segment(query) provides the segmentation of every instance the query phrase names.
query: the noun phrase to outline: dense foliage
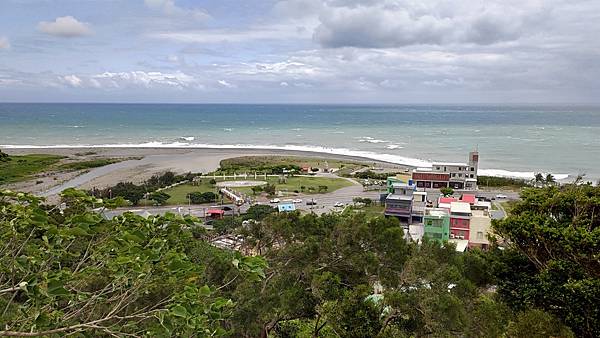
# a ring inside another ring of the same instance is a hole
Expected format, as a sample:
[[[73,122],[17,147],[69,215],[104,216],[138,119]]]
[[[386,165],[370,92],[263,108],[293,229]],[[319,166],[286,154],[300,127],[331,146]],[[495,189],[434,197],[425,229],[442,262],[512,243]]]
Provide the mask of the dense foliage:
[[[258,172],[270,174],[280,174],[284,173],[284,170],[291,171],[299,173],[301,169],[299,165],[283,158],[277,160],[273,159],[265,159],[258,157],[241,157],[237,158],[227,159],[221,161],[219,170],[216,172],[219,174],[227,174],[247,172]]]
[[[93,202],[96,206],[101,202],[83,193],[71,190],[64,193],[63,199],[67,205],[66,210],[41,205],[40,200],[30,195],[5,191],[0,193],[0,312],[0,336],[61,336],[84,332],[85,336],[221,336],[227,334],[226,320],[234,307],[232,300],[217,296],[221,281],[234,279],[243,280],[258,280],[263,274],[264,262],[261,258],[245,257],[211,247],[204,240],[194,238],[197,220],[168,214],[161,217],[142,218],[129,213],[108,221],[98,214],[86,211]]]
[[[511,187],[518,188],[527,187],[532,185],[530,180],[506,177],[484,176],[477,176],[477,184],[481,187]]]
[[[98,190],[93,190],[89,193],[95,197],[104,198],[122,197],[130,202],[134,205],[136,205],[148,194],[154,192],[159,189],[164,188],[183,181],[191,181],[197,175],[189,173],[184,175],[177,175],[172,172],[168,171],[160,175],[154,175],[143,183],[139,185],[129,182],[120,182],[114,186]],[[164,195],[156,194],[152,194],[150,199],[157,201],[160,204],[164,204],[168,198],[163,200]]]
[[[499,294],[513,307],[517,309],[528,306],[542,308],[559,317],[573,329],[580,337],[600,337],[600,187],[568,185],[563,187],[549,187],[542,189],[525,189],[522,194],[522,200],[514,205],[511,211],[511,216],[495,224],[495,231],[509,241],[509,250],[498,254],[494,261],[495,273],[498,277]]]
[[[222,220],[229,225],[213,233],[198,226],[198,219],[169,216],[143,218],[129,213],[109,220],[88,211],[91,205],[98,206],[100,201],[76,191],[67,191],[63,198],[66,210],[44,206],[33,196],[8,192],[0,193],[0,312],[0,335],[32,333],[60,336],[75,333],[91,336],[221,336],[244,337],[552,337],[598,337],[599,294],[600,188],[585,185],[524,190],[523,201],[516,203],[510,217],[494,224],[496,233],[505,237],[504,250],[457,252],[451,244],[408,242],[397,221],[353,211],[319,216],[312,214],[278,213],[270,206],[253,206],[245,216]],[[237,240],[239,252],[217,249],[206,242],[223,233]],[[123,201],[103,201],[104,206],[116,206]]]
[[[365,179],[382,180],[386,181],[388,177],[394,176],[397,174],[395,173],[378,173],[374,172],[371,170],[365,170],[363,171],[357,172],[353,174],[353,178]]]
[[[191,203],[196,204],[208,203],[216,201],[218,199],[218,195],[212,192],[191,192],[193,193],[189,193],[187,197],[188,197]]]

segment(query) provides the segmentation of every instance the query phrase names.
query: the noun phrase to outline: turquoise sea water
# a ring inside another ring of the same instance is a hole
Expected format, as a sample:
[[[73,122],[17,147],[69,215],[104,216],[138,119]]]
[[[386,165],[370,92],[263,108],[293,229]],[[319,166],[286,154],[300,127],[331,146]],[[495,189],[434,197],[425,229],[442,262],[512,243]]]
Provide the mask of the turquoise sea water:
[[[535,171],[551,172],[560,175],[585,173],[590,179],[600,178],[600,107],[568,106],[548,106],[400,105],[396,106],[346,105],[272,105],[198,104],[194,105],[144,104],[26,104],[2,103],[0,107],[0,147],[57,146],[235,147],[312,150],[369,157],[393,162],[425,166],[432,161],[465,161],[468,151],[476,148],[480,151],[481,167],[484,174],[507,174],[525,177]]]

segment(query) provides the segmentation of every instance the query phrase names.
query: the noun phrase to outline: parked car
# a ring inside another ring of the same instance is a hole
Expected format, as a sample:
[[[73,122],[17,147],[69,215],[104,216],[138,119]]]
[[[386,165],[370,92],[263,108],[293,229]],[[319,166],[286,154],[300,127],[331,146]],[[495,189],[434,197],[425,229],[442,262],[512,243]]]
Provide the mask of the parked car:
[[[291,202],[296,203],[302,203],[302,199],[295,199]]]
[[[341,208],[345,206],[345,204],[341,202],[337,202],[334,204],[334,208],[335,207]]]
[[[306,205],[317,205],[317,202],[314,200],[310,200],[306,202]]]
[[[504,199],[508,198],[508,196],[503,194],[500,194],[496,195],[496,198],[499,199]]]
[[[278,198],[273,198],[275,199],[271,199],[270,202],[271,203],[280,203],[280,199]]]

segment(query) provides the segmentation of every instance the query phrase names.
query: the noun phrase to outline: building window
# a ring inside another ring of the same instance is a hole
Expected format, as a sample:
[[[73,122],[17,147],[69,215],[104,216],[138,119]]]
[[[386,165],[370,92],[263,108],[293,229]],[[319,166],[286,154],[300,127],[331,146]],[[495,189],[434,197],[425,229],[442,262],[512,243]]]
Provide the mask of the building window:
[[[470,171],[474,171],[475,170],[474,167],[469,168],[472,170]]]
[[[483,232],[477,232],[477,239],[483,239]]]
[[[474,178],[474,175],[472,174],[470,174],[470,178]]]
[[[447,170],[447,167],[444,167],[444,172],[448,171]]]

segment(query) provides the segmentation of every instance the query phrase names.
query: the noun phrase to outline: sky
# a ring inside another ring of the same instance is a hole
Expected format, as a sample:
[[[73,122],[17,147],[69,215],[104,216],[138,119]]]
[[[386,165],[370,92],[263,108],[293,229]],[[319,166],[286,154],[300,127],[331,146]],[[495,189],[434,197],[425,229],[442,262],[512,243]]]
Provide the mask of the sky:
[[[349,103],[600,103],[600,0],[237,0],[0,0],[0,102],[106,102]]]

